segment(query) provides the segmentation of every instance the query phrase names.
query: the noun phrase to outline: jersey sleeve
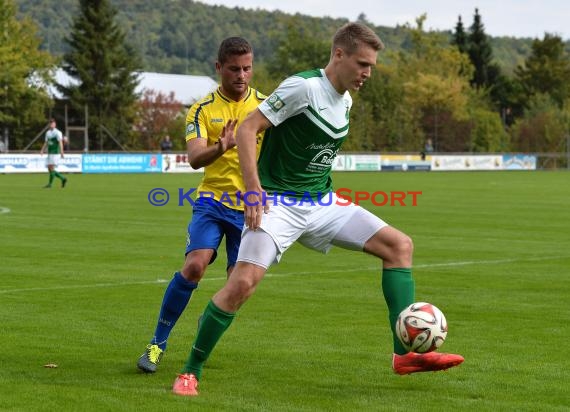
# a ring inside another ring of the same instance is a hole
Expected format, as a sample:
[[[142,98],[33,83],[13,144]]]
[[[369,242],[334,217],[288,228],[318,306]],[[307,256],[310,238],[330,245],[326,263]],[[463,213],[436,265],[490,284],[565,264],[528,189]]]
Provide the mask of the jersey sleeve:
[[[273,93],[258,106],[259,109],[275,127],[280,124],[286,119],[296,115],[303,111],[309,105],[309,92],[307,83],[304,78],[297,76],[293,76],[284,80]]]
[[[196,138],[208,138],[208,131],[206,125],[207,124],[204,111],[202,109],[203,105],[196,103],[190,107],[187,113],[186,120],[185,134],[185,138],[186,142]]]

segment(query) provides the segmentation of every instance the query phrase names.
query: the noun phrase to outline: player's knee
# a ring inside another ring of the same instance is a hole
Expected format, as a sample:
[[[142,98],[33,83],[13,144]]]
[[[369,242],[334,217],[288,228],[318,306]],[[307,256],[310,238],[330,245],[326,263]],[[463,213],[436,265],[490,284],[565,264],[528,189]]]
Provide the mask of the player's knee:
[[[181,273],[186,280],[194,282],[199,282],[202,278],[205,272],[208,264],[197,260],[191,260],[186,262],[181,272]]]
[[[253,293],[255,289],[257,284],[252,278],[246,277],[241,277],[234,282],[233,283],[233,290],[236,300],[247,299]]]
[[[414,247],[412,238],[410,236],[404,235],[400,245],[400,248],[402,255],[410,257],[412,256]]]
[[[257,283],[252,277],[244,276],[236,276],[234,272],[230,277],[230,279],[224,288],[225,289],[224,296],[225,296],[227,305],[231,308],[231,311],[237,311],[248,299],[255,291]]]
[[[394,258],[403,262],[406,266],[411,265],[412,256],[414,247],[412,239],[408,235],[403,235],[397,240],[399,241],[395,244],[394,251]]]

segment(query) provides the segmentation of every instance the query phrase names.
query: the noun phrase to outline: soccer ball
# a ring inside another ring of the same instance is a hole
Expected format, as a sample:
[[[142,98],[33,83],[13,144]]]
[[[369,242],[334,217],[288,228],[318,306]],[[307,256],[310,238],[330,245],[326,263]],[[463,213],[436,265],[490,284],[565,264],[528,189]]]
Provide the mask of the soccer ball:
[[[423,302],[417,302],[410,305],[401,312],[398,317],[396,323],[396,334],[403,345],[408,351],[419,353],[425,353],[433,351],[439,348],[443,343],[447,335],[448,328],[446,319],[442,312],[435,306],[429,303]]]

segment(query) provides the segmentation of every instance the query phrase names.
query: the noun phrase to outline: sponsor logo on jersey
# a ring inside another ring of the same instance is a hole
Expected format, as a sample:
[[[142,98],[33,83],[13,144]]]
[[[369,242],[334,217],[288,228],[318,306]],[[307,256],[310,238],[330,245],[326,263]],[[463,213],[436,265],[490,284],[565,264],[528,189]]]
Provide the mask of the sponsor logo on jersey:
[[[186,135],[190,134],[194,132],[195,132],[196,128],[194,123],[188,123],[186,127]]]
[[[306,145],[306,149],[320,150],[325,149],[330,149],[336,147],[336,146],[334,143],[329,142],[322,144],[318,144],[312,143],[307,146]]]
[[[273,110],[273,111],[277,112],[282,109],[285,105],[285,104],[281,99],[276,93],[274,93],[266,100],[269,105]]]
[[[331,168],[334,160],[336,156],[339,149],[333,150],[327,148],[321,150],[315,155],[307,165],[305,169],[306,172],[318,173],[323,172],[328,169],[329,171]]]

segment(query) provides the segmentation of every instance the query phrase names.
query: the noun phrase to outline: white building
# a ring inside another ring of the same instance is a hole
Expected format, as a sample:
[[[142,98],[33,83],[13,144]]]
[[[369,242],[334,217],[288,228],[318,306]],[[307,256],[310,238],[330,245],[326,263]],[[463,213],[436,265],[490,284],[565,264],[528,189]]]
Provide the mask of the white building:
[[[207,76],[188,75],[147,72],[141,72],[139,77],[140,81],[139,85],[135,91],[142,94],[146,90],[154,90],[167,95],[174,91],[175,99],[187,106],[189,106],[209,93],[216,90],[218,85],[216,81]]]
[[[217,82],[208,76],[173,74],[149,72],[139,72],[139,84],[136,89],[137,93],[143,94],[145,90],[153,90],[168,96],[172,91],[176,100],[187,106],[189,106],[217,88]],[[64,70],[58,69],[55,74],[55,82],[64,85],[69,85],[74,81]],[[55,87],[50,87],[49,92],[52,97],[59,99],[64,98]]]
[[[149,72],[138,72],[139,83],[135,90],[142,96],[147,89],[168,96],[173,92],[175,100],[188,107],[203,97],[216,90],[218,86],[216,81],[207,76],[172,74]],[[59,124],[65,135],[69,137],[71,150],[80,150],[79,146],[83,146],[83,151],[87,152],[89,145],[89,140],[87,124],[88,120],[87,110],[84,116],[80,116],[80,124],[77,124],[78,118],[73,119],[73,113],[68,117],[68,106],[64,101],[64,121]],[[57,69],[54,76],[55,83],[66,86],[77,83],[76,79],[71,78],[63,69]],[[48,90],[49,95],[56,100],[65,101],[65,98],[54,85],[49,85]],[[46,129],[44,129],[26,146],[25,150],[33,144],[36,140],[42,136]],[[109,134],[119,147],[124,149],[118,141]]]

